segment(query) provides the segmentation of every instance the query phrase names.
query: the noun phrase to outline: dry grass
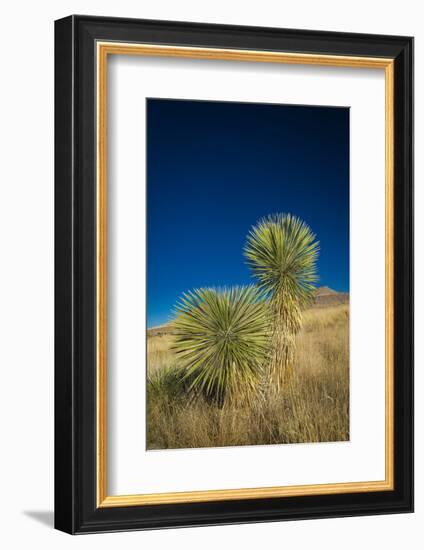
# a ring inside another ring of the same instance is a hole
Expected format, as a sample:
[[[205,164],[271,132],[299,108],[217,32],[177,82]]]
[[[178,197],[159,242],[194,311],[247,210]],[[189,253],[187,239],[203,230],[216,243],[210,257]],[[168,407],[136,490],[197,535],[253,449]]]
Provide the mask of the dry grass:
[[[169,365],[174,363],[174,358],[172,352],[170,351],[170,347],[172,340],[172,334],[162,334],[164,335],[148,336],[147,343],[147,354],[148,370],[149,374],[160,368],[169,366]]]
[[[349,439],[349,309],[347,304],[326,308],[312,309],[304,313],[304,327],[298,338],[294,374],[288,387],[283,391],[266,399],[259,397],[248,406],[234,406],[226,405],[222,408],[200,399],[191,400],[178,380],[179,368],[169,347],[172,335],[159,335],[148,338],[148,414],[147,419],[148,437],[147,446],[150,449],[209,447],[335,441],[343,441]]]

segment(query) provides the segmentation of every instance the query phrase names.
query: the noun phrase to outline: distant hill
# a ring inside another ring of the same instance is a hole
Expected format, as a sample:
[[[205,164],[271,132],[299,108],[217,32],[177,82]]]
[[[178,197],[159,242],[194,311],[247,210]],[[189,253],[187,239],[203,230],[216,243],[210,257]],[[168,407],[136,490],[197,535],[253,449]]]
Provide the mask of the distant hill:
[[[347,293],[338,292],[326,286],[323,286],[316,289],[315,298],[315,307],[326,307],[331,306],[348,303],[349,301],[349,294]]]
[[[148,329],[147,332],[149,336],[160,336],[165,335],[170,333],[170,328],[169,324],[162,324],[164,325],[160,325]]]
[[[350,294],[336,291],[326,286],[317,287],[315,294],[315,301],[312,307],[319,308],[324,308],[349,303],[349,295]],[[158,336],[170,334],[170,328],[169,324],[165,324],[150,328],[147,331],[149,336]]]

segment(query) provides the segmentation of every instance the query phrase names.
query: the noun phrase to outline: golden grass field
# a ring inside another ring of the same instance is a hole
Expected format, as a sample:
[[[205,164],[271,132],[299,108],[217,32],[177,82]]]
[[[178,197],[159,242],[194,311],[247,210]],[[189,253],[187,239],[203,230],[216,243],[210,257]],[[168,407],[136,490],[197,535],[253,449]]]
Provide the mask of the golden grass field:
[[[266,399],[259,397],[247,406],[227,404],[221,407],[201,399],[190,399],[179,384],[175,384],[175,373],[179,373],[176,360],[170,348],[173,335],[165,333],[148,334],[147,435],[147,449],[156,449],[212,447],[317,442],[344,441],[349,439],[349,307],[347,303],[327,307],[313,308],[304,312],[302,331],[298,334],[294,373],[287,387],[282,392]]]

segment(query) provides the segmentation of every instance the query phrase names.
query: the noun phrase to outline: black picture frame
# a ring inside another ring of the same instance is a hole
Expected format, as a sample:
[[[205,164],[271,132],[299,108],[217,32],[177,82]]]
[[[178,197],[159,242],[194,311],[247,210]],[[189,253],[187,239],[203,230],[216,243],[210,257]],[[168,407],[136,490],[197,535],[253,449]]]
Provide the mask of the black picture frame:
[[[141,20],[73,15],[55,22],[55,528],[72,534],[207,525],[413,512],[413,38],[407,37],[357,34]],[[95,43],[99,40],[305,53],[342,56],[381,57],[394,59],[394,321],[394,490],[387,491],[156,505],[98,508],[96,502],[96,177]]]

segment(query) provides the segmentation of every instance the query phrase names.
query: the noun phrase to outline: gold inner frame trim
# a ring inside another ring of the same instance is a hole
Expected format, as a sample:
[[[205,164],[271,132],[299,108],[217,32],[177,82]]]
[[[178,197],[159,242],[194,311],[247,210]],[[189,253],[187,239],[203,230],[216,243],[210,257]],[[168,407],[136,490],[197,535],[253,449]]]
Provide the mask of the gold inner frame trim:
[[[97,374],[97,507],[112,507],[264,498],[385,491],[394,490],[394,136],[394,60],[389,58],[378,58],[227,49],[188,47],[98,41],[96,45],[97,63],[97,256],[97,340],[96,344]],[[385,134],[386,138],[385,179],[385,281],[386,287],[385,300],[386,304],[385,323],[385,480],[373,481],[233,489],[109,496],[107,492],[107,61],[109,55],[133,55],[273,63],[380,69],[385,70]]]

